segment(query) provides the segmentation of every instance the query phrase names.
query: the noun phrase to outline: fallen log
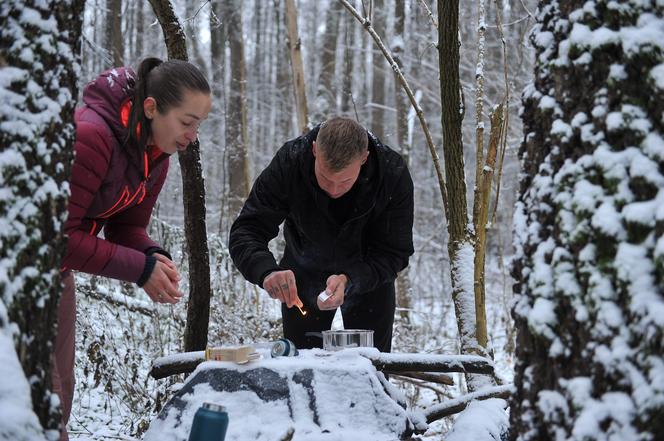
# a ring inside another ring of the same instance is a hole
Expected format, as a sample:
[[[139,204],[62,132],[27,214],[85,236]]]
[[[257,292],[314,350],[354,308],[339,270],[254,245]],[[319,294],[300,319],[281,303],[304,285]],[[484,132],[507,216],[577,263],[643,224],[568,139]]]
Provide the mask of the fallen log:
[[[498,398],[507,399],[516,390],[513,384],[507,385],[492,387],[458,397],[430,407],[424,411],[427,423],[429,424],[434,421],[460,412],[465,409],[470,402],[474,400],[485,400],[491,398]]]
[[[199,364],[205,361],[205,351],[192,351],[158,358],[154,361],[149,375],[156,379],[159,379],[178,374],[190,373],[194,371]]]
[[[361,355],[369,359],[377,370],[399,375],[415,372],[426,373],[457,372],[493,375],[494,371],[493,362],[489,359],[481,356],[463,355],[415,354],[403,354],[381,353],[374,349],[359,350]],[[151,377],[159,379],[172,375],[192,372],[201,362],[205,361],[204,351],[194,351],[163,357],[156,359],[150,372]],[[445,382],[440,377],[442,384],[454,384]]]
[[[494,371],[494,366],[491,359],[479,356],[471,355],[450,355],[428,354],[404,354],[382,353],[372,349],[365,350],[361,349],[360,354],[369,359],[378,370],[385,371],[389,371],[397,374],[400,372],[456,372],[482,374],[493,375]]]

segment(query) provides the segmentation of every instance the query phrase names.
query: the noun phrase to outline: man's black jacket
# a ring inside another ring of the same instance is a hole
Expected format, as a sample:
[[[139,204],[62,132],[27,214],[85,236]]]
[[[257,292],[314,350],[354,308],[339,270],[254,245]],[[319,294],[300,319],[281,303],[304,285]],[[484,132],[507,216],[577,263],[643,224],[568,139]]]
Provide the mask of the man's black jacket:
[[[325,289],[326,279],[333,274],[346,274],[350,281],[349,296],[372,291],[386,283],[393,283],[398,272],[407,266],[409,256],[413,253],[412,233],[413,217],[413,183],[406,165],[400,155],[381,143],[375,136],[369,133],[369,155],[352,190],[354,198],[346,220],[341,226],[330,213],[327,207],[331,200],[319,187],[315,178],[312,145],[319,131],[317,127],[308,133],[284,144],[264,171],[257,178],[240,214],[231,227],[229,242],[230,254],[236,266],[248,281],[261,286],[265,277],[273,271],[291,269],[295,274],[299,297],[308,307],[314,305],[318,294]],[[285,251],[279,265],[268,248],[269,241],[277,236],[280,224],[284,221]]]

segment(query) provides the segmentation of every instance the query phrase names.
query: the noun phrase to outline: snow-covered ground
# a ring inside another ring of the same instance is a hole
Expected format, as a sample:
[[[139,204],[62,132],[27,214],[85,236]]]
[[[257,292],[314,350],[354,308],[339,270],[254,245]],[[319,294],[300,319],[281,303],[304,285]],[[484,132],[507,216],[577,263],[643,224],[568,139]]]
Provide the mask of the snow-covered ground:
[[[175,306],[151,305],[143,292],[129,285],[79,275],[77,333],[77,384],[72,417],[70,421],[70,438],[82,441],[109,439],[140,440],[149,424],[176,390],[181,387],[182,375],[156,381],[147,375],[154,360],[159,357],[180,352],[186,314],[184,301]],[[275,340],[281,333],[279,306],[260,290],[239,280],[233,280],[226,270],[223,247],[213,247],[212,259],[214,296],[212,308],[209,339],[211,345],[227,345]],[[411,305],[409,325],[398,318],[395,324],[394,352],[410,352],[458,354],[456,323],[451,299],[434,292],[427,296],[423,289]],[[508,350],[510,338],[505,324],[508,299],[504,298],[501,274],[497,269],[488,275],[492,282],[487,290],[489,335],[494,355],[496,371],[507,382],[512,382],[512,359]],[[456,386],[425,384],[416,386],[413,382],[391,378],[391,382],[404,393],[411,408],[425,408],[465,393],[462,374],[453,374]],[[431,424],[422,440],[437,440],[452,427],[453,418],[445,418]],[[116,302],[115,304],[86,295],[91,289]],[[340,316],[336,317],[333,328],[342,328]],[[174,257],[184,265],[181,254],[176,252]],[[116,303],[131,305],[135,311]],[[170,249],[182,249],[172,243]],[[153,311],[151,316],[144,313]]]

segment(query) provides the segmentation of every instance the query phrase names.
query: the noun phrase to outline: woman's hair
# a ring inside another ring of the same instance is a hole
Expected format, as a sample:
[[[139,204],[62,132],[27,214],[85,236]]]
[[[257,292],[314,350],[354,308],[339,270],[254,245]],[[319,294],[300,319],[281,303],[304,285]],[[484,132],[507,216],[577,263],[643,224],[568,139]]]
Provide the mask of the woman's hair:
[[[161,114],[165,113],[171,108],[178,105],[182,102],[185,91],[192,91],[210,94],[210,88],[209,83],[197,67],[188,62],[180,60],[169,60],[164,62],[158,58],[145,58],[138,67],[137,77],[133,102],[129,116],[127,143],[141,152],[145,149],[146,145],[152,134],[150,121],[144,113],[143,102],[148,97],[152,97],[156,100],[157,109]]]

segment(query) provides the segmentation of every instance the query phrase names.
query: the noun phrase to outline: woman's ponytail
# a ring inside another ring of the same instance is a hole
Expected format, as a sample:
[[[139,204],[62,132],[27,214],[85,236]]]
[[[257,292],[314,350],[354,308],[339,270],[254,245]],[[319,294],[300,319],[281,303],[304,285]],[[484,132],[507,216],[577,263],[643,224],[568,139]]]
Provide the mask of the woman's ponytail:
[[[145,115],[143,105],[144,100],[149,96],[148,80],[150,72],[155,68],[164,62],[158,58],[151,57],[143,59],[138,68],[137,77],[133,102],[130,112],[128,122],[128,131],[127,142],[130,146],[139,150],[139,154],[145,151],[146,145],[151,135],[151,126],[150,122]]]

